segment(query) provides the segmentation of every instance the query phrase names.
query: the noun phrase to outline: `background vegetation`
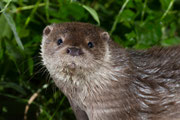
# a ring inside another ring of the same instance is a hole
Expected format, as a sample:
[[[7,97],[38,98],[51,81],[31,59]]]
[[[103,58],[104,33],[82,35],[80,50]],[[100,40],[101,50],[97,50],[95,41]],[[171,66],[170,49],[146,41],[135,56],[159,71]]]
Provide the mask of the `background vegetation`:
[[[50,0],[1,0],[0,3],[0,120],[20,120],[24,119],[33,120],[73,120],[74,116],[67,100],[58,90],[41,64],[40,51],[41,38],[43,29],[46,25],[56,22],[57,23],[71,21],[76,21],[87,22],[101,26],[103,28],[109,32],[114,41],[125,47],[140,49],[145,49],[155,45],[162,46],[168,46],[180,43],[180,0]]]

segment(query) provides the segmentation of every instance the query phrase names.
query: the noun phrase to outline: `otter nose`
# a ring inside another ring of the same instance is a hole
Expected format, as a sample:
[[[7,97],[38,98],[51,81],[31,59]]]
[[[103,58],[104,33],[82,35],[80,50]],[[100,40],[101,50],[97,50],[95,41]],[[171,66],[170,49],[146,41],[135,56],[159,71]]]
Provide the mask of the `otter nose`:
[[[82,50],[80,48],[70,47],[72,48],[67,48],[67,53],[71,55],[72,56],[78,56],[83,54]]]

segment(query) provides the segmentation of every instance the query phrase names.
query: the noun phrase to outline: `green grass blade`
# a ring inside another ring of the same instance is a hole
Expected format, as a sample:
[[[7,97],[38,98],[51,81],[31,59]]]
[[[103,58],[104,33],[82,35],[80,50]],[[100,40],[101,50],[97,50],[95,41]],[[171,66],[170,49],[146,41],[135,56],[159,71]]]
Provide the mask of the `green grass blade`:
[[[49,21],[49,0],[45,0],[45,5],[46,17],[47,21]]]
[[[175,0],[171,0],[169,5],[167,9],[161,18],[162,21],[166,16],[172,7]]]
[[[32,11],[30,15],[26,20],[25,25],[26,28],[33,17],[37,9],[38,8],[41,1],[42,0],[38,0],[35,5],[35,6]]]
[[[118,21],[120,16],[124,10],[124,9],[130,0],[126,0],[123,5],[118,14],[116,17],[116,18],[111,29],[110,34],[112,34],[116,28],[117,24]]]
[[[8,1],[4,7],[4,8],[0,10],[0,13],[4,12],[8,6],[11,2],[13,0],[8,0]]]

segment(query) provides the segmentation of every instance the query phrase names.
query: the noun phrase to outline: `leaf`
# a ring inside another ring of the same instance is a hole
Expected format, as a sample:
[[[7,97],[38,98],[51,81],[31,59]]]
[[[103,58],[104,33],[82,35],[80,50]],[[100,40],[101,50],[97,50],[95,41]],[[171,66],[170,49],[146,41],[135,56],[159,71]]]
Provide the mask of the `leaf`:
[[[14,21],[11,16],[7,13],[5,13],[5,11],[1,14],[3,14],[6,20],[14,34],[16,41],[21,50],[25,50],[24,49],[23,45],[18,35],[16,30],[16,26]],[[3,6],[0,2],[0,7],[2,10],[2,6]]]
[[[125,36],[128,41],[125,41],[126,44],[124,45],[129,46],[133,46],[136,42],[136,35],[134,31],[131,32],[126,34],[125,35]]]
[[[10,27],[13,32],[17,43],[20,48],[20,49],[24,50],[23,44],[22,43],[20,39],[16,30],[16,27],[14,21],[10,15],[5,13],[2,14],[5,16],[5,17]]]
[[[161,39],[162,35],[161,28],[161,24],[158,22],[150,22],[143,24],[145,25],[139,25],[141,24],[137,22],[136,27],[135,25],[135,30],[137,35],[136,39],[138,43],[138,45],[136,45],[136,48],[145,48],[150,47],[158,43],[159,43],[159,42]]]
[[[169,38],[161,41],[161,45],[164,46],[169,46],[176,45],[180,44],[180,37],[172,37],[174,38]]]
[[[122,21],[120,22],[127,21],[131,22],[132,20],[132,23],[135,17],[135,14],[132,10],[128,9],[127,10],[123,10],[125,11],[121,14],[120,21]]]
[[[99,25],[100,25],[100,21],[97,13],[94,9],[88,6],[84,5],[81,6],[88,11],[92,16],[94,19],[98,24]]]
[[[126,10],[125,9],[121,15],[120,17],[119,15],[119,22],[121,22],[121,23],[129,28],[132,26],[130,25],[134,23],[134,18],[135,20],[136,15],[132,10],[128,9],[127,9]]]

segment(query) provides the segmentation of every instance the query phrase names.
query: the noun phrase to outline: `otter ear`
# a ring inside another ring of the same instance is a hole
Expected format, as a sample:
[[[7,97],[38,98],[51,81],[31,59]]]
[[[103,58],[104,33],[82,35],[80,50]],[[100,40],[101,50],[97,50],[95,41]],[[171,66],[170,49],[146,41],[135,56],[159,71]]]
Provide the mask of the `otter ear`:
[[[48,26],[47,25],[43,31],[43,35],[47,36],[48,35],[50,34],[53,29],[53,26],[49,25]]]
[[[108,32],[104,32],[100,33],[101,38],[104,40],[109,41],[110,40],[110,36]]]

